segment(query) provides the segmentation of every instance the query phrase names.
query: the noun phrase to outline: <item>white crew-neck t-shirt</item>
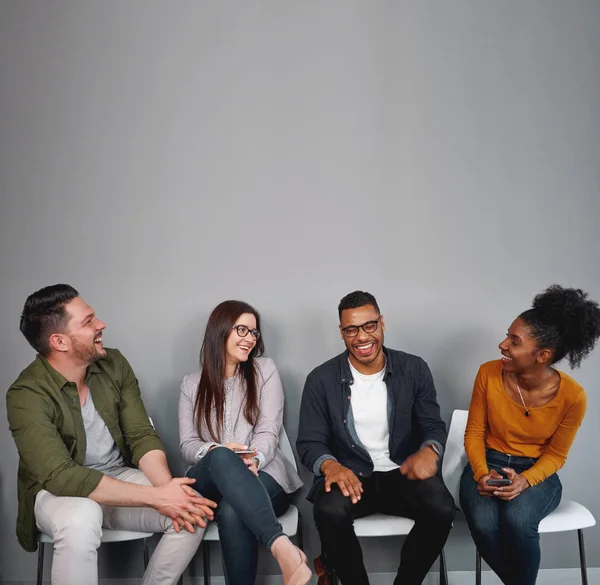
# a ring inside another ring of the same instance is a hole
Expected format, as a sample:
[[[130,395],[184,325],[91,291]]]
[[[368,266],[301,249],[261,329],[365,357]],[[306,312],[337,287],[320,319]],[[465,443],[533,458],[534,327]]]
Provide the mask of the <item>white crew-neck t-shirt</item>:
[[[384,381],[385,367],[379,372],[371,375],[362,374],[349,363],[354,381],[351,387],[351,405],[355,429],[360,440],[367,450],[374,464],[374,471],[384,472],[396,469],[400,466],[391,460],[389,455],[389,429],[387,409],[387,388]]]

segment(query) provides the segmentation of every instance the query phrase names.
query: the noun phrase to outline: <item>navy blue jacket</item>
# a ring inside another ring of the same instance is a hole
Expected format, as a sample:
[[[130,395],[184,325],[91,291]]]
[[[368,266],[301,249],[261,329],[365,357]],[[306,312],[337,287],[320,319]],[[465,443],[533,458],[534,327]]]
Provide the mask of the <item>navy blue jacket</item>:
[[[320,469],[322,462],[332,457],[361,477],[373,474],[373,463],[365,447],[361,444],[356,432],[351,409],[351,386],[353,380],[348,360],[348,350],[312,370],[305,383],[300,410],[299,432],[296,446],[302,464],[315,474],[315,479],[307,498],[311,500],[316,487],[323,479]],[[441,418],[432,375],[425,361],[421,357],[383,347],[386,357],[386,370],[384,377],[388,393],[388,414],[390,459],[399,465],[410,455],[420,449],[423,444],[434,443],[442,450],[447,437],[445,424]]]

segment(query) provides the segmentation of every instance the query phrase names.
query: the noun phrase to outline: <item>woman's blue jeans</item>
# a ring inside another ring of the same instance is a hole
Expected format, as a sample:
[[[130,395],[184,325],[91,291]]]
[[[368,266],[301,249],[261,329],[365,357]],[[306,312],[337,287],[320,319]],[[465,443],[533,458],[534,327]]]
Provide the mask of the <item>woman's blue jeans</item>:
[[[535,585],[541,558],[538,528],[540,521],[558,507],[561,499],[562,486],[557,474],[553,474],[544,481],[527,489],[511,501],[503,501],[496,497],[481,496],[477,491],[477,485],[473,478],[473,471],[468,463],[461,477],[460,494],[460,504],[465,515],[474,541],[482,557],[506,585]],[[512,456],[488,449],[486,455],[488,467],[499,471],[504,467],[509,467],[520,473],[529,468],[535,463],[536,459]]]
[[[247,468],[241,457],[226,447],[216,447],[192,466],[185,475],[197,480],[192,487],[202,495],[219,503],[214,517],[218,524],[226,582],[231,585],[254,585],[257,570],[258,542],[270,549],[273,542],[283,534],[282,526],[276,519],[289,508],[289,497],[275,480],[268,474],[261,471],[258,478]]]

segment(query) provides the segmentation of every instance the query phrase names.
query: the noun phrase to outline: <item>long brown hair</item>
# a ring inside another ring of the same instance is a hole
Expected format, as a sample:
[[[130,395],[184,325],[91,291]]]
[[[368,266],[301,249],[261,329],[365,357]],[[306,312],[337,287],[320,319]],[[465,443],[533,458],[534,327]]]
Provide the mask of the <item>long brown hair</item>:
[[[218,442],[223,427],[224,417],[226,351],[227,340],[238,318],[246,312],[255,316],[258,331],[260,331],[260,315],[251,305],[241,301],[229,300],[221,303],[212,311],[207,323],[200,354],[201,375],[194,407],[196,428],[201,439],[209,440],[202,436],[201,429],[204,424],[208,430],[211,439]],[[264,342],[261,334],[250,354],[247,361],[238,363],[238,372],[243,375],[246,387],[246,396],[244,406],[244,416],[250,424],[255,425],[258,418],[258,401],[257,374],[253,358],[261,356],[264,352]],[[213,427],[212,413],[214,407],[217,428]]]

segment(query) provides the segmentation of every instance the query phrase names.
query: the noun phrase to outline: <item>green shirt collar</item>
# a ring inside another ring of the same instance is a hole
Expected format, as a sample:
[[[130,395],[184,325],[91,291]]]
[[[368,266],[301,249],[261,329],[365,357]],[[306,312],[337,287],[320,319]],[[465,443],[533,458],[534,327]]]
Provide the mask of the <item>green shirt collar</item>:
[[[59,389],[61,389],[70,382],[67,379],[55,369],[51,365],[46,358],[39,354],[36,357],[36,362],[47,371],[50,376],[57,385]],[[90,374],[100,373],[101,370],[96,361],[87,367],[85,379],[87,380]]]

